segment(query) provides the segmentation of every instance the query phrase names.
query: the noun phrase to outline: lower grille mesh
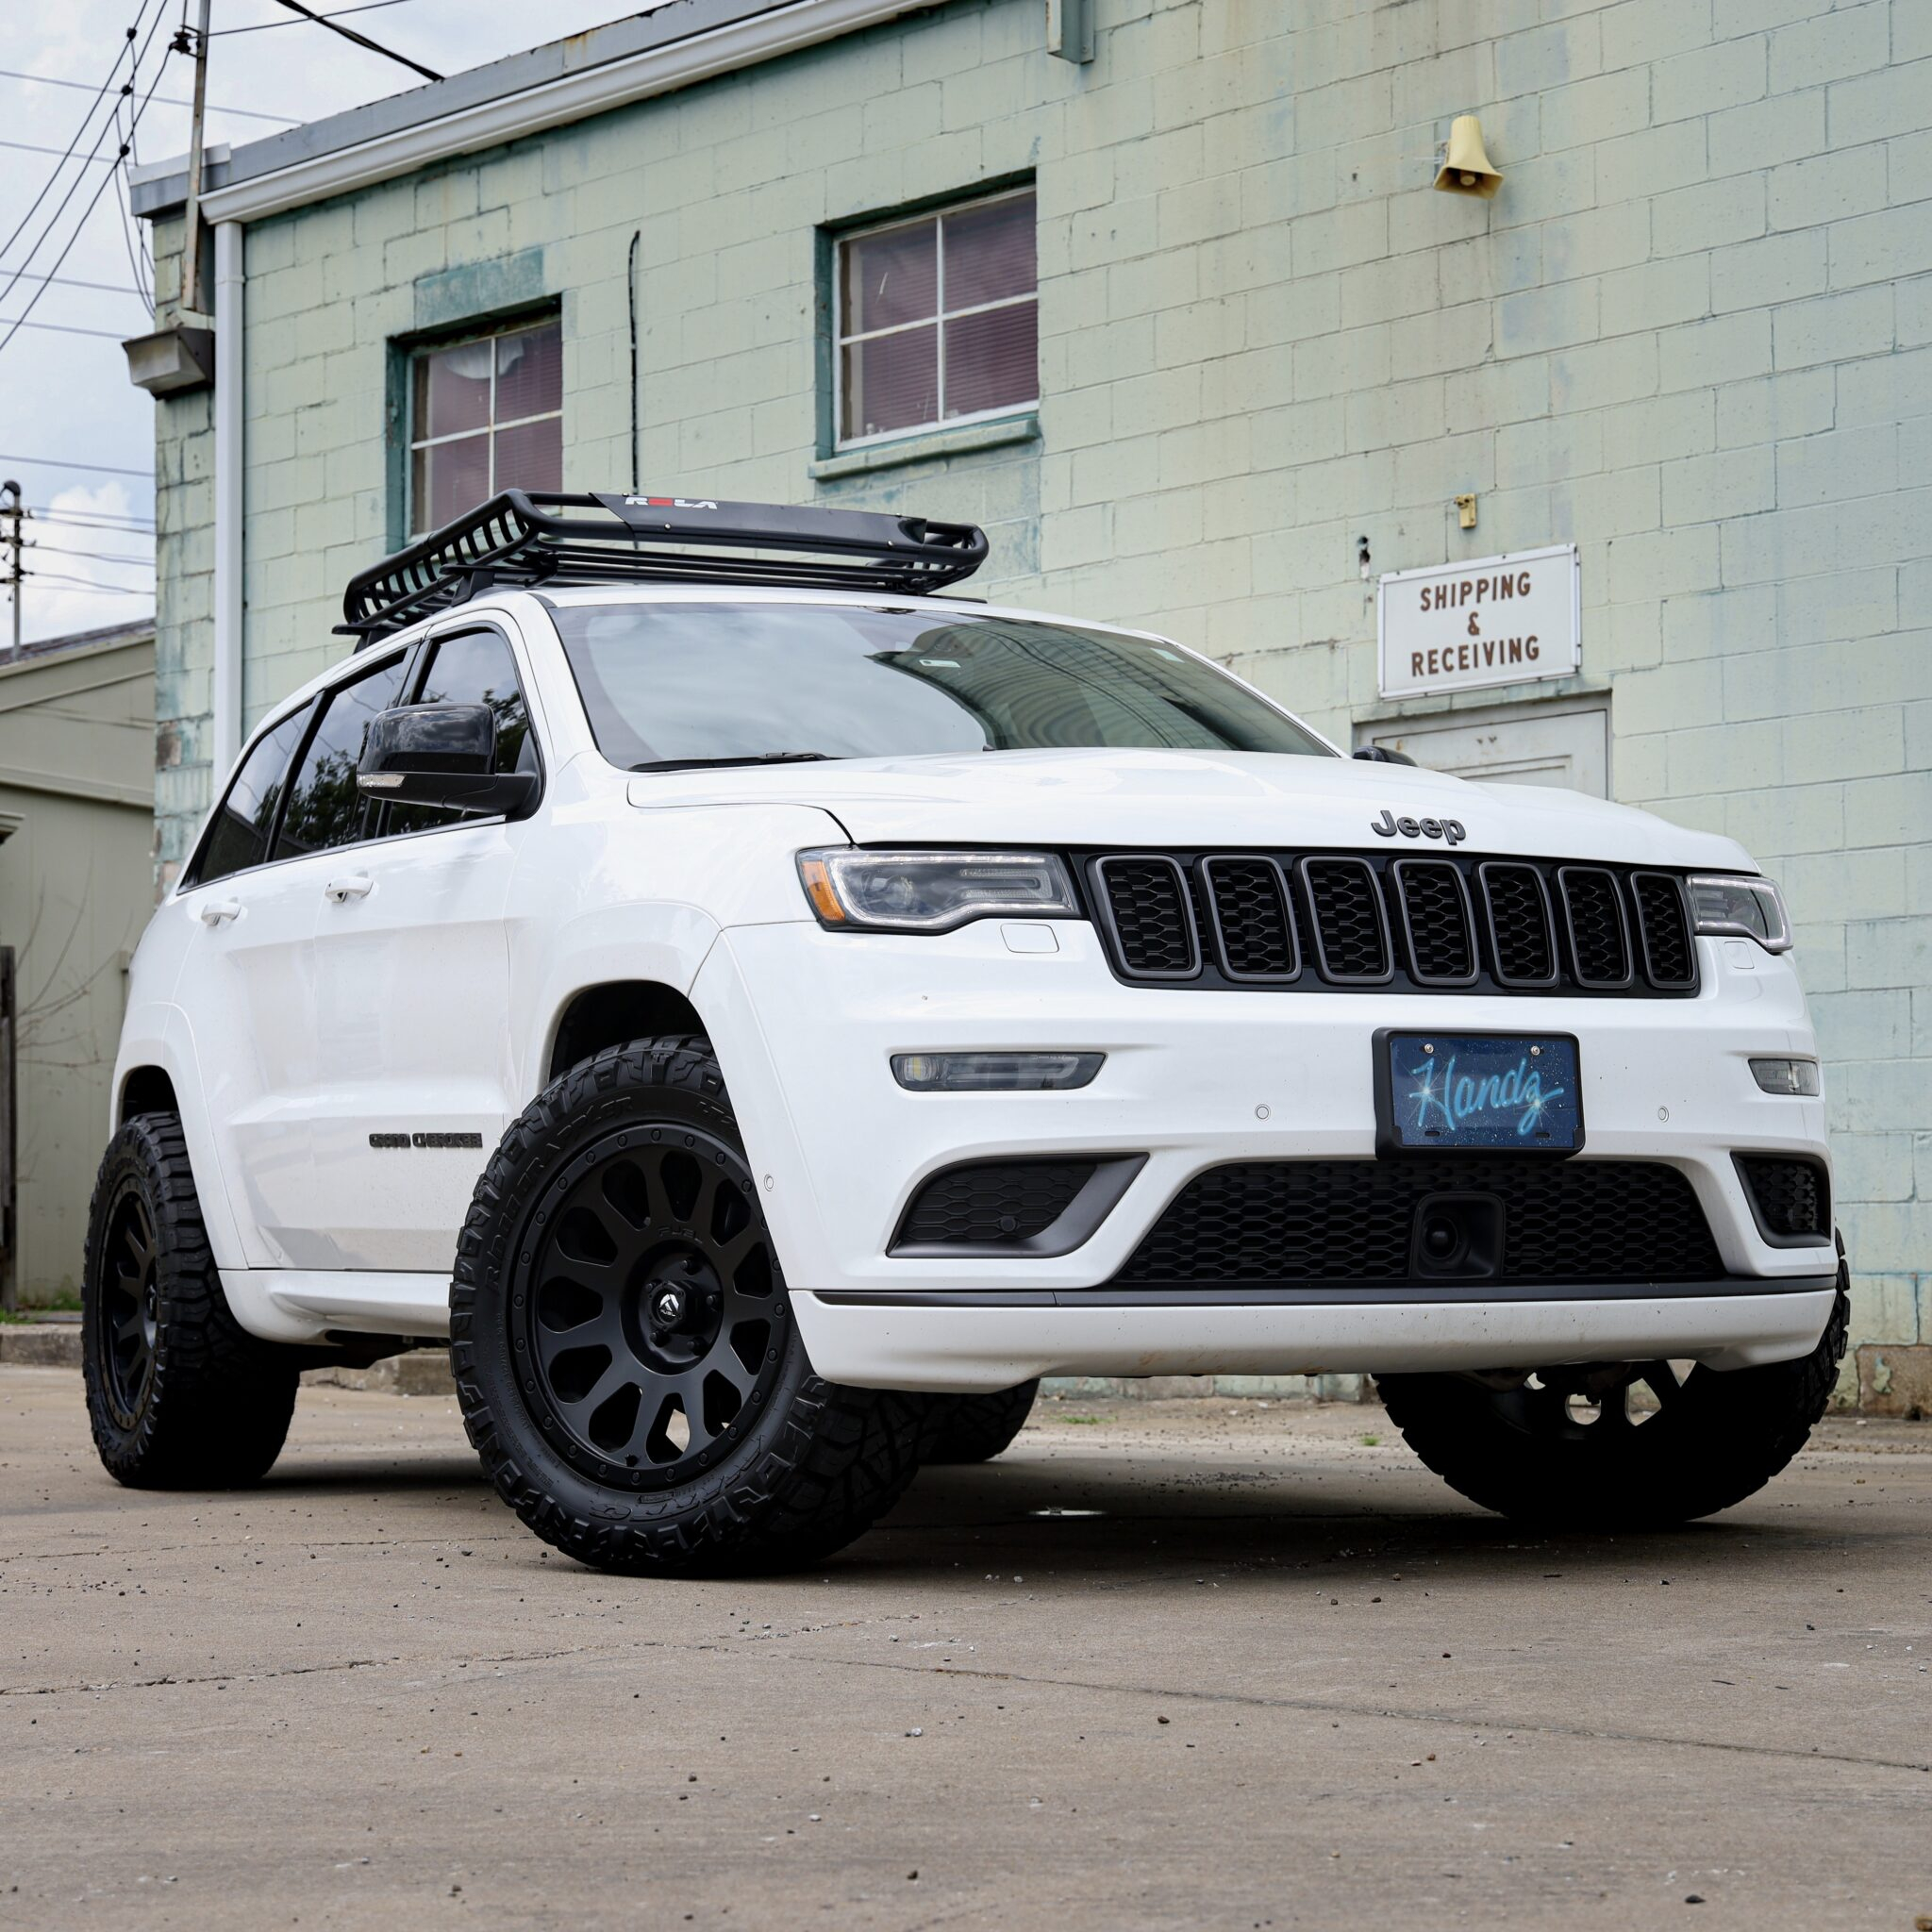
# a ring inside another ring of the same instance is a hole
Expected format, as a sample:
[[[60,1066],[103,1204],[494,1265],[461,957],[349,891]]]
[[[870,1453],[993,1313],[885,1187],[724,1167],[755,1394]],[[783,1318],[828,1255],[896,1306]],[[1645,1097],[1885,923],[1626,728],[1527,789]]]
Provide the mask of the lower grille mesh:
[[[1830,1234],[1829,1189],[1823,1169],[1814,1161],[1764,1156],[1738,1156],[1738,1163],[1766,1233],[1781,1240],[1828,1239]]]
[[[929,1178],[906,1210],[893,1248],[930,1244],[982,1244],[994,1248],[1018,1244],[1041,1233],[1058,1220],[1095,1171],[1096,1162],[1081,1160],[980,1162],[950,1169]]]
[[[1491,1194],[1502,1203],[1505,1234],[1500,1281],[1699,1280],[1721,1277],[1722,1262],[1690,1185],[1679,1171],[1655,1163],[1424,1158],[1417,1160],[1241,1163],[1218,1167],[1199,1175],[1181,1190],[1115,1278],[1119,1285],[1188,1284],[1208,1287],[1308,1282],[1394,1284],[1408,1280],[1411,1230],[1416,1207],[1425,1196],[1446,1192]]]

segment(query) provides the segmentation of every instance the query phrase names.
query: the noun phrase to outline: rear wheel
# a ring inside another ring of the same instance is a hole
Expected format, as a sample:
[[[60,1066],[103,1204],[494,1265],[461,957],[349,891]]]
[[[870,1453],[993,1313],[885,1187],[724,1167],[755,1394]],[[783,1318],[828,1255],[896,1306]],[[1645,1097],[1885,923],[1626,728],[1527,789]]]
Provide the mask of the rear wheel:
[[[1515,1381],[1446,1374],[1389,1374],[1378,1385],[1391,1418],[1421,1458],[1459,1492],[1489,1509],[1551,1528],[1660,1527],[1693,1520],[1729,1507],[1765,1486],[1803,1446],[1829,1400],[1848,1335],[1848,1274],[1840,1258],[1839,1293],[1824,1333],[1811,1355],[1796,1360],[1728,1373],[1658,1360],[1543,1370]]]
[[[285,1441],[296,1393],[299,1356],[247,1335],[229,1311],[208,1245],[178,1116],[160,1113],[138,1116],[122,1125],[103,1158],[91,1208],[83,1289],[83,1371],[91,1424],[102,1463],[117,1480],[134,1487],[222,1488],[251,1484],[266,1474]]]
[[[1040,1386],[1037,1378],[1013,1388],[987,1394],[931,1395],[924,1398],[925,1419],[919,1456],[922,1463],[941,1465],[979,1463],[994,1458],[1011,1445],[1030,1414]]]
[[[593,1567],[640,1574],[779,1570],[816,1561],[862,1533],[897,1497],[915,1470],[921,1412],[913,1397],[834,1386],[814,1374],[795,1327],[774,1245],[716,1060],[704,1040],[669,1038],[613,1048],[562,1074],[509,1128],[478,1184],[459,1242],[452,1293],[452,1359],[467,1429],[497,1491],[539,1537]]]

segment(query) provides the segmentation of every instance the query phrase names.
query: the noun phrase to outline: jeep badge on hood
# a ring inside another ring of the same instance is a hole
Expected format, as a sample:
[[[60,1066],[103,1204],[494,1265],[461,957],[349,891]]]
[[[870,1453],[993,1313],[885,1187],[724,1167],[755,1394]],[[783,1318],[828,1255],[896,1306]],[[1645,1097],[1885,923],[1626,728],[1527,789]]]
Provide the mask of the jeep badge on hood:
[[[1451,847],[1462,841],[1467,838],[1465,827],[1458,820],[1404,817],[1397,820],[1386,807],[1379,820],[1371,822],[1371,829],[1382,837],[1392,838],[1398,835],[1411,839],[1445,840]]]

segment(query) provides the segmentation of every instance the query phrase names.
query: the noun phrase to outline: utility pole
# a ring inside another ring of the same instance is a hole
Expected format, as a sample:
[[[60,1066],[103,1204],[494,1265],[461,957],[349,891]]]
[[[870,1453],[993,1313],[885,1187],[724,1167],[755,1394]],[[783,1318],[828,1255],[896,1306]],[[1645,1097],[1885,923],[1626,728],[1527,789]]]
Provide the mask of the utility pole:
[[[188,190],[186,197],[184,256],[177,308],[178,320],[197,327],[213,327],[212,317],[203,311],[201,289],[203,157],[208,59],[211,0],[199,0],[197,27],[191,29],[184,24],[171,42],[172,50],[192,55],[194,61]]]
[[[28,514],[25,508],[22,487],[17,480],[8,479],[0,483],[0,548],[8,553],[10,568],[8,575],[1,581],[11,587],[11,639],[13,655],[17,658],[22,642],[22,605],[25,572],[24,566],[24,524]]]

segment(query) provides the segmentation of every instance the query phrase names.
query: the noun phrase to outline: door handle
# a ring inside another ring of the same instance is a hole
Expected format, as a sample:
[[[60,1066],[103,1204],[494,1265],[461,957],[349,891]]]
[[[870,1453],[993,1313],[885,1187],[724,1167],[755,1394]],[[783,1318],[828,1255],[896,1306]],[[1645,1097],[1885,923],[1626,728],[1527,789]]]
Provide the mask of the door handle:
[[[373,889],[373,881],[367,874],[357,874],[329,881],[325,888],[325,895],[331,903],[341,904],[352,899],[367,897]]]
[[[211,928],[239,918],[242,910],[242,903],[234,899],[204,903],[198,909],[198,915],[204,924]]]

